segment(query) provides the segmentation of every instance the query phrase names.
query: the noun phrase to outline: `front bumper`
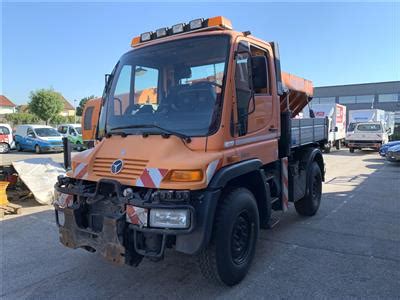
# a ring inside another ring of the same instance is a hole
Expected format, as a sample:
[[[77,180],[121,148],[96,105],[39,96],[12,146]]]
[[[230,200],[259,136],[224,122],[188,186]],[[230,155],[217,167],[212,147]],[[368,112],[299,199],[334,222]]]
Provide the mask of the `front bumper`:
[[[353,141],[349,140],[351,141],[347,141],[347,146],[350,148],[370,148],[379,149],[381,146],[381,142],[373,141]]]
[[[396,162],[400,161],[400,153],[396,152],[387,152],[386,157],[387,160],[389,161]]]
[[[137,255],[159,258],[163,256],[165,248],[169,246],[180,252],[188,254],[195,254],[202,250],[208,243],[211,237],[214,215],[218,198],[221,190],[207,190],[191,192],[189,200],[180,202],[161,201],[152,196],[159,191],[150,189],[129,187],[134,191],[132,195],[126,197],[121,194],[126,187],[113,180],[102,180],[97,183],[91,182],[90,183],[64,177],[59,180],[55,187],[58,192],[69,197],[68,203],[55,203],[56,219],[59,229],[61,243],[70,248],[82,248],[92,251],[96,251],[112,262],[133,264],[129,260]],[[189,228],[183,229],[153,228],[139,224],[133,224],[127,221],[126,209],[127,205],[143,208],[149,211],[154,208],[189,209],[191,222]],[[113,186],[112,197],[105,197],[102,193],[104,186]],[[158,246],[147,250],[147,240],[157,240]],[[61,212],[65,215],[63,225],[59,219]]]

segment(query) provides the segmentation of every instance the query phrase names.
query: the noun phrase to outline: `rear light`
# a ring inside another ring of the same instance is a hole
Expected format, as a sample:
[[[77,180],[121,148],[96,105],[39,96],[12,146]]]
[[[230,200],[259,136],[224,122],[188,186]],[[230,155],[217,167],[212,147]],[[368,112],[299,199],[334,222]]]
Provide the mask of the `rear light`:
[[[201,28],[203,25],[203,21],[205,20],[201,18],[199,19],[195,19],[189,22],[189,29],[192,30]]]

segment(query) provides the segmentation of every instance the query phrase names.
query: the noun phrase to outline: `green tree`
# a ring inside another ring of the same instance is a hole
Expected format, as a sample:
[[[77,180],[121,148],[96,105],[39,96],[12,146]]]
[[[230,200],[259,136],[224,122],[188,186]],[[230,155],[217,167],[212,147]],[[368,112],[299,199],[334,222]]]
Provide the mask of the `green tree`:
[[[30,98],[31,100],[29,104],[29,111],[33,113],[48,124],[50,120],[61,112],[64,106],[64,99],[62,95],[52,89],[41,89],[31,93]]]
[[[27,124],[31,123],[35,123],[39,122],[40,118],[35,115],[28,113],[15,113],[11,114],[8,114],[5,116],[6,120],[14,125]]]
[[[76,109],[76,115],[78,116],[82,116],[84,107],[88,100],[96,98],[94,97],[96,96],[92,95],[91,96],[83,98],[80,100],[79,105]]]

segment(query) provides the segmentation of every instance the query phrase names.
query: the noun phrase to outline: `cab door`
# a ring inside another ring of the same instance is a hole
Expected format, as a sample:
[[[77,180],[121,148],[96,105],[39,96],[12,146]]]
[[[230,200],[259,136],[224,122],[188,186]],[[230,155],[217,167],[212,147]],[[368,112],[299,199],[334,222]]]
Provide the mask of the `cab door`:
[[[279,134],[278,125],[277,107],[278,103],[273,95],[270,76],[271,72],[271,56],[267,49],[263,49],[250,44],[245,41],[239,41],[235,59],[235,83],[236,105],[235,144],[238,155],[243,160],[254,158],[259,158],[265,163],[275,161],[278,157],[278,138]],[[266,73],[265,79],[261,85],[259,79],[255,87],[256,69],[256,60],[258,65],[263,62]]]
[[[28,127],[26,136],[24,140],[25,140],[25,144],[24,147],[29,149],[32,150],[33,150],[36,142],[36,135],[32,128],[29,128]]]

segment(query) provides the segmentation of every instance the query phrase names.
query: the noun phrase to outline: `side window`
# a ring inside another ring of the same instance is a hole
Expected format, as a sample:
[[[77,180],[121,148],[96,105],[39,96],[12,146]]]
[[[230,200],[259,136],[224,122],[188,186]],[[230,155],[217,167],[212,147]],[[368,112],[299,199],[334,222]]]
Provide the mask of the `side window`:
[[[92,107],[89,107],[85,110],[83,124],[84,122],[84,130],[91,130],[92,128],[92,118],[94,109],[93,105]]]
[[[76,132],[75,131],[73,127],[69,127],[69,134],[72,135]]]
[[[158,88],[159,72],[157,69],[146,67],[140,66],[136,66],[135,73],[135,80],[134,84],[135,86],[134,103],[142,105],[158,105]]]
[[[62,134],[65,134],[67,130],[67,127],[65,126],[60,126],[58,131]]]
[[[28,128],[27,131],[27,136],[35,136],[34,131],[30,128]]]
[[[249,106],[252,94],[251,87],[249,79],[249,65],[250,57],[248,53],[240,51],[241,45],[239,45],[238,52],[236,59],[235,79],[236,95],[237,104],[238,126],[238,135],[241,136],[245,135],[247,132],[248,122],[248,118]]]
[[[132,66],[128,65],[124,65],[119,74],[116,87],[115,88],[114,95],[113,108],[115,116],[119,116],[123,115],[127,107],[129,106],[130,100],[132,97],[131,92],[132,70]]]
[[[252,46],[250,47],[251,51],[251,55],[254,56],[265,56],[267,64],[267,78],[268,78],[266,87],[261,89],[255,89],[255,94],[266,94],[270,95],[271,93],[270,86],[269,65],[269,57],[268,52],[259,48]]]

